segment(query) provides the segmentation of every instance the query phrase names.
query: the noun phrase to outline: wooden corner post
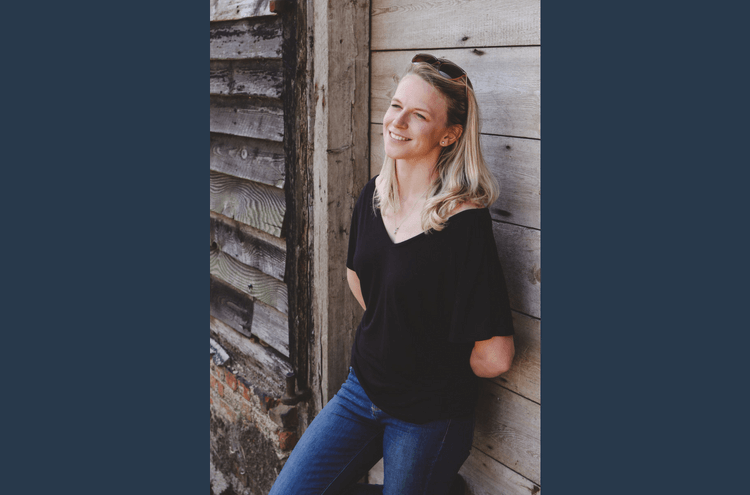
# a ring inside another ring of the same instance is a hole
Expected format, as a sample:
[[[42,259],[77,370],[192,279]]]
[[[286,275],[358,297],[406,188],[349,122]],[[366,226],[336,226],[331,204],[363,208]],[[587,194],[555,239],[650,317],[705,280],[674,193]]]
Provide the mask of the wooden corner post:
[[[312,220],[312,286],[313,334],[309,342],[310,376],[316,411],[320,409],[335,394],[346,379],[354,333],[362,314],[361,308],[349,290],[346,278],[346,262],[351,215],[360,191],[369,179],[369,60],[370,0],[335,2],[328,0],[308,0],[308,55],[312,60],[312,82],[308,88],[310,109],[312,156],[312,179],[310,213]]]

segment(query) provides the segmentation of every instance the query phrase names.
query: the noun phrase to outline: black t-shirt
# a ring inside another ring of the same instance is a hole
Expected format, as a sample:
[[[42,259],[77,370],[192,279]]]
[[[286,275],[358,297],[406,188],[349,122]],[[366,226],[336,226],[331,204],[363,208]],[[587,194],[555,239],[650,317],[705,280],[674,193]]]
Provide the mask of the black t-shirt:
[[[395,244],[390,239],[379,210],[373,211],[372,202],[375,185],[375,177],[366,184],[353,211],[346,266],[358,274],[366,310],[358,327],[352,350],[351,365],[370,400],[379,408],[396,418],[413,423],[425,423],[432,420],[454,418],[470,414],[474,409],[478,393],[478,379],[471,370],[469,361],[474,342],[514,333],[506,286],[493,235],[491,217],[487,208],[464,210],[449,218],[443,230],[424,233]]]

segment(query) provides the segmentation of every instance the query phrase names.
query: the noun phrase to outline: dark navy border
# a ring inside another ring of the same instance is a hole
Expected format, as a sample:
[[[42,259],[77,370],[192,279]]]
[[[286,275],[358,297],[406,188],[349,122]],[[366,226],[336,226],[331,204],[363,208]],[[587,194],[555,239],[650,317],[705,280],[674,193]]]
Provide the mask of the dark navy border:
[[[204,493],[209,484],[209,418],[207,396],[208,279],[205,240],[208,228],[208,10],[203,2],[80,3],[38,2],[4,8],[3,133],[3,230],[5,369],[4,417],[5,489],[6,493]]]

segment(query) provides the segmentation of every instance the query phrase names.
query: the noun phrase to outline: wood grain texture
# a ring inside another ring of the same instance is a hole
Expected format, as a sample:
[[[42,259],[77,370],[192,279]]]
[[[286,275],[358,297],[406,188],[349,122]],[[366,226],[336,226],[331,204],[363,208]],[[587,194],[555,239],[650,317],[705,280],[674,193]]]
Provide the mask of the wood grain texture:
[[[280,59],[282,54],[282,26],[281,21],[277,16],[222,22],[211,22],[210,27],[210,60],[226,59],[273,58]]]
[[[269,349],[252,341],[216,317],[210,316],[210,327],[211,337],[233,354],[245,369],[245,376],[249,375],[253,385],[261,388],[277,397],[281,397],[285,389],[285,374],[293,371],[287,361]]]
[[[267,98],[238,97],[211,95],[210,100],[210,132],[221,133],[280,142],[283,140],[283,111],[279,100]]]
[[[474,436],[473,446],[536,484],[540,484],[540,452],[541,448],[540,417],[540,406],[533,402],[503,388],[488,380],[481,381],[476,416],[477,420]]]
[[[286,314],[288,310],[287,297],[287,288],[285,284],[277,279],[255,268],[245,265],[232,256],[216,248],[211,247],[210,252],[210,273],[233,286],[238,290],[277,309],[281,312]]]
[[[509,47],[501,48],[430,50],[433,55],[451,60],[463,68],[469,75],[476,93],[481,119],[481,133],[540,139],[540,47]],[[381,123],[398,80],[416,52],[412,51],[382,52],[372,52],[371,61],[372,68],[370,109],[372,123]]]
[[[270,0],[210,0],[210,21],[220,21],[238,19],[249,17],[272,15],[277,15],[270,11],[269,6]]]
[[[284,187],[286,175],[285,171],[284,150],[281,142],[262,140],[222,134],[210,133],[210,169],[218,172],[280,188]]]
[[[540,0],[505,0],[501,2],[494,0],[436,0],[421,2],[410,0],[372,0],[371,50],[421,49],[431,47],[429,51],[438,48],[476,47],[522,45],[540,45]]]
[[[463,476],[467,483],[466,495],[541,495],[540,486],[523,477],[490,457],[476,448],[472,448],[469,457],[458,472]]]
[[[281,98],[283,79],[281,60],[268,60],[245,59],[241,60],[210,60],[210,94],[231,95],[262,96],[274,98]]]
[[[493,231],[499,255],[503,269],[509,293],[511,308],[536,318],[541,318],[541,260],[540,231],[527,228],[499,222],[493,222]]]
[[[271,234],[280,238],[285,210],[285,199],[283,190],[223,174],[210,171],[210,209],[223,215]]]
[[[212,274],[210,278],[210,314],[219,319],[239,333],[247,337],[254,336],[275,349],[284,356],[289,357],[289,342],[288,321],[284,315],[242,292],[236,288]]]
[[[515,355],[511,370],[491,380],[495,383],[519,394],[537,403],[541,403],[541,358],[540,331],[541,321],[516,312],[512,312],[515,333],[514,337]]]
[[[479,139],[485,161],[500,187],[500,196],[489,209],[493,219],[535,228],[541,228],[540,140],[512,138],[482,134]],[[370,178],[379,174],[385,157],[383,143],[383,124],[371,124],[370,140],[371,162]]]
[[[211,211],[210,216],[210,243],[212,248],[220,250],[246,265],[254,268],[283,282],[285,273],[286,246],[282,240],[264,232]]]

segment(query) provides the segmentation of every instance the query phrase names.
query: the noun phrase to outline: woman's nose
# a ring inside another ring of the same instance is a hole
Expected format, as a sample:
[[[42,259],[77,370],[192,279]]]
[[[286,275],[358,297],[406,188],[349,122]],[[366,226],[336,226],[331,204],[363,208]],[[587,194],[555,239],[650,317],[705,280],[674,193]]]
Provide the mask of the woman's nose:
[[[400,111],[394,119],[394,124],[396,127],[400,127],[405,128],[407,124],[406,121],[406,117],[404,113]]]

